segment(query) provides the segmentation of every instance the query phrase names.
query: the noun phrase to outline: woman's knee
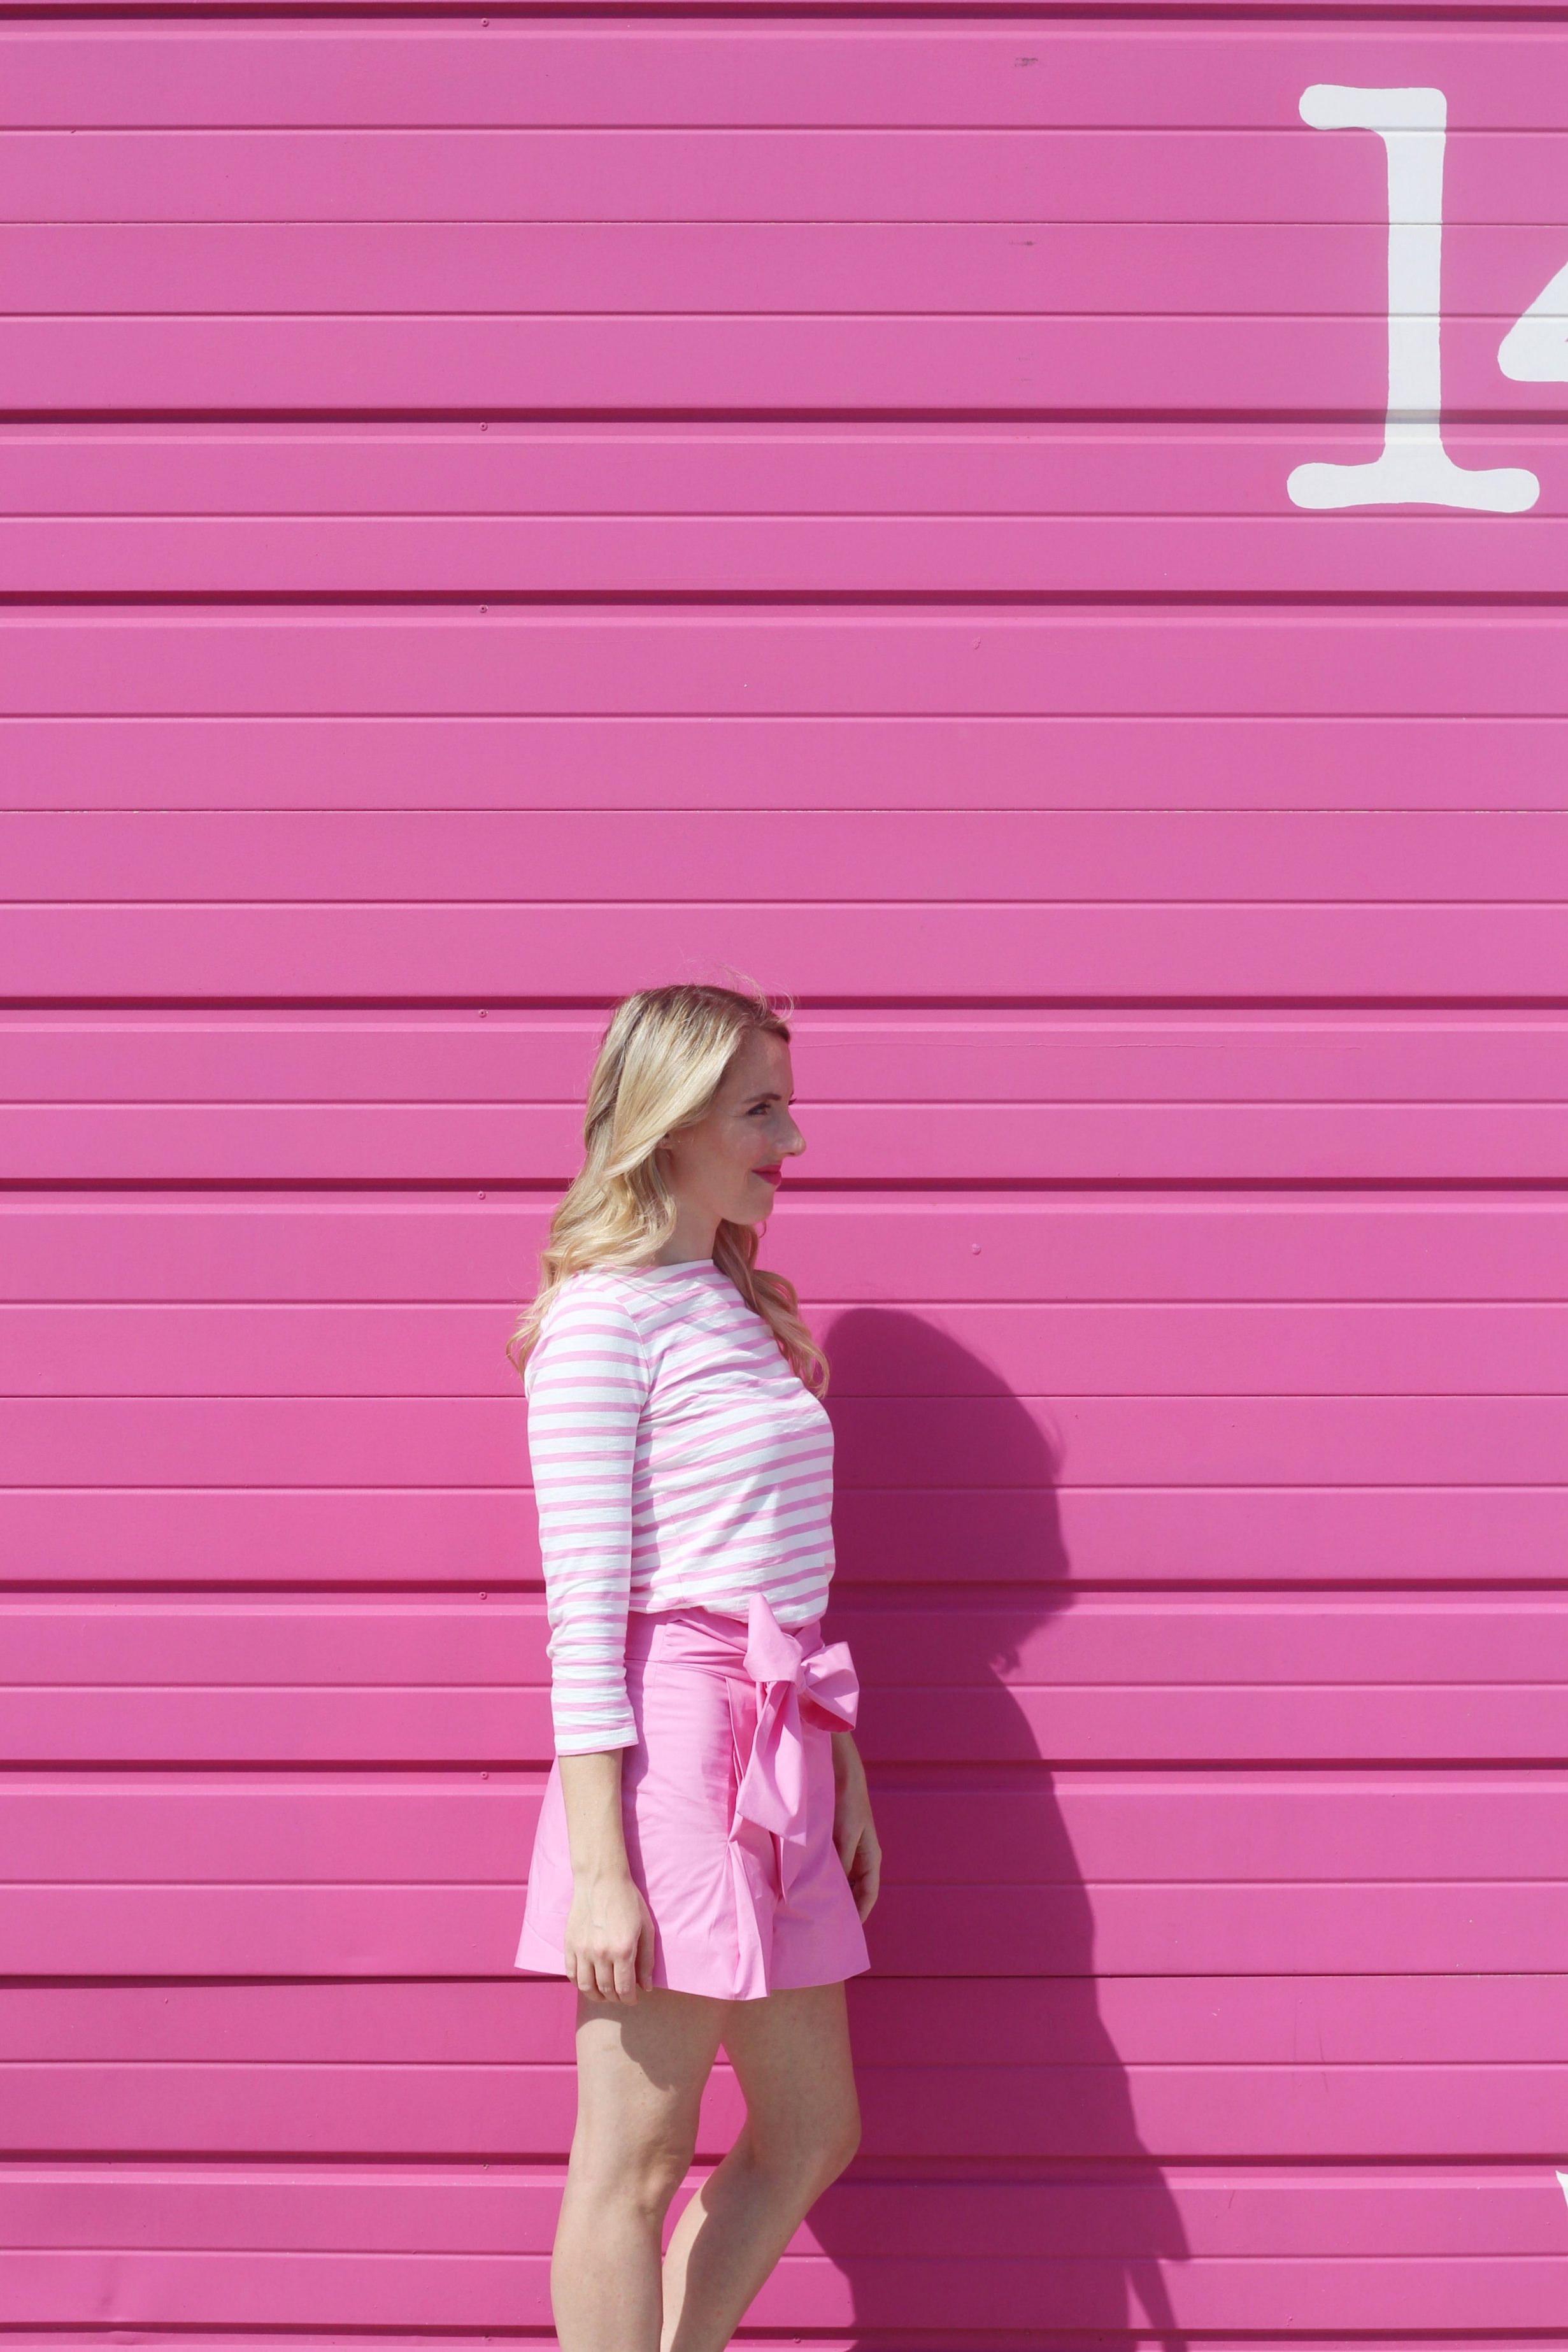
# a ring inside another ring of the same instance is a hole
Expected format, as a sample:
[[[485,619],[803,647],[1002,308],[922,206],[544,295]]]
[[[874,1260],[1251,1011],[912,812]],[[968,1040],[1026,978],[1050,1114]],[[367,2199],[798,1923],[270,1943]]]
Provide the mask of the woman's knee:
[[[838,2178],[857,2154],[861,2139],[861,2119],[858,2100],[851,2087],[847,2098],[837,2105],[835,2112],[823,2119],[823,2136],[819,2157],[823,2188]]]
[[[616,2200],[660,2221],[689,2171],[695,2152],[695,2133],[678,2125],[666,2122],[645,2130],[579,2128],[573,2144],[569,2168],[577,2185],[596,2200]]]
[[[851,2084],[830,2103],[820,2103],[788,2118],[749,2116],[748,2136],[753,2158],[769,2171],[787,2180],[803,2205],[812,2202],[845,2170],[856,2154],[860,2141],[860,2115]]]

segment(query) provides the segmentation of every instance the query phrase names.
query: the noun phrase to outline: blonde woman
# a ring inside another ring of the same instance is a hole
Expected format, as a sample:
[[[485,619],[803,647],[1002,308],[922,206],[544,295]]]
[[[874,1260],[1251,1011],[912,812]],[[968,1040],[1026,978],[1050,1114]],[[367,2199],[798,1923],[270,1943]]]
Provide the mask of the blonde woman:
[[[876,1899],[880,1856],[853,1731],[858,1691],[847,1647],[823,1644],[819,1625],[831,1572],[831,1428],[819,1400],[826,1369],[787,1281],[757,1267],[758,1226],[803,1139],[791,1115],[790,1029],[765,1002],[724,989],[680,984],[630,996],[614,1013],[589,1085],[584,1167],[553,1216],[539,1292],[511,1346],[525,1375],[547,1596],[556,1754],[536,1836],[518,1966],[564,1975],[577,1986],[578,2116],[552,2266],[552,2298],[563,2352],[721,2352],[813,2201],[850,2159],[859,2136],[843,1981],[868,1965],[862,1924]],[[748,2111],[739,2139],[686,2204],[661,2264],[661,2226],[693,2158],[700,2095],[721,2045],[732,2063]]]

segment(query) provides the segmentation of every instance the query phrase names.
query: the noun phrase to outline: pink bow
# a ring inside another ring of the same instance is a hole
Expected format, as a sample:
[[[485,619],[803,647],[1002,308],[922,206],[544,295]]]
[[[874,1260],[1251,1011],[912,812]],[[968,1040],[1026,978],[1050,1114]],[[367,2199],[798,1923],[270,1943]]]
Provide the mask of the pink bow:
[[[780,1888],[786,1894],[805,1843],[805,1761],[801,1729],[803,1717],[826,1727],[854,1728],[860,1691],[847,1644],[838,1642],[805,1654],[797,1642],[779,1625],[764,1595],[753,1593],[750,1598],[745,1668],[757,1688],[758,1718],[756,1732],[737,1794],[735,1816],[780,1839]]]

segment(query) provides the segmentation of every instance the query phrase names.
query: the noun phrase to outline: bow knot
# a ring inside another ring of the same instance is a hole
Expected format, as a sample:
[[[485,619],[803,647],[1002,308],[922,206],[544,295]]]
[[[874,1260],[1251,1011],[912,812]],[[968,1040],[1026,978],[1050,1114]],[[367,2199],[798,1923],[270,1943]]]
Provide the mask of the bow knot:
[[[786,1893],[805,1843],[805,1756],[800,1731],[803,1718],[826,1728],[853,1728],[858,1717],[858,1685],[847,1644],[838,1642],[805,1654],[799,1642],[780,1626],[764,1595],[753,1593],[750,1600],[745,1666],[756,1687],[758,1717],[755,1734],[737,1795],[735,1815],[780,1839],[780,1887]]]

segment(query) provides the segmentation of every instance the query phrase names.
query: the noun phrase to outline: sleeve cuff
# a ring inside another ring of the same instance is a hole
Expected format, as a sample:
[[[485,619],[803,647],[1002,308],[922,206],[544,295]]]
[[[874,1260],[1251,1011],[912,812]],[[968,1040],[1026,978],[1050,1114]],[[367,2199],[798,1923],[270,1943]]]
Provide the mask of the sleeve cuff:
[[[554,1738],[554,1752],[558,1756],[607,1752],[637,1745],[637,1735],[635,1726],[629,1724],[624,1727],[607,1727],[602,1729],[581,1729],[571,1731],[556,1731]]]

